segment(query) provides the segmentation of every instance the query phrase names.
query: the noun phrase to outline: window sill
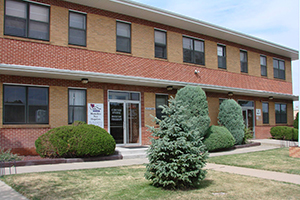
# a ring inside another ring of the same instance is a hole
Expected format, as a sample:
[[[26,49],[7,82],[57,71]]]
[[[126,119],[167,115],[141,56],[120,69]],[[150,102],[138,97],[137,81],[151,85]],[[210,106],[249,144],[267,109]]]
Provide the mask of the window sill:
[[[192,66],[201,67],[207,67],[204,65],[194,63],[184,62],[182,63],[184,64]]]
[[[71,48],[84,49],[86,50],[87,48],[87,46],[81,46],[77,45],[79,46],[76,45],[68,44],[68,47]]]
[[[133,56],[132,53],[128,52],[129,53],[125,52],[122,52],[116,51],[116,54],[121,55]]]
[[[24,124],[20,125],[16,124],[11,124],[7,125],[8,124],[4,125],[3,124],[2,128],[26,128],[24,129],[29,128],[50,128],[50,125],[48,124]]]
[[[50,41],[40,40],[36,39],[26,38],[15,36],[3,35],[2,38],[7,39],[11,39],[15,40],[24,41],[38,43],[46,44],[50,44]]]

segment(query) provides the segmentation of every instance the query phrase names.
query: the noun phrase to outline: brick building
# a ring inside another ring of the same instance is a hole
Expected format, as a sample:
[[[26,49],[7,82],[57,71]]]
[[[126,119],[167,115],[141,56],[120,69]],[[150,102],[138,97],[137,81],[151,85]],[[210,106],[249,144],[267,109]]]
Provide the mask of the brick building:
[[[189,84],[201,86],[206,92],[211,120],[211,124],[217,124],[217,119],[219,103],[225,98],[234,98],[242,107],[246,125],[254,130],[254,138],[268,138],[270,128],[277,125],[293,125],[293,101],[298,98],[292,94],[291,60],[298,60],[298,52],[288,48],[220,27],[166,11],[125,0],[110,1],[102,0],[65,0],[35,0],[31,1],[13,0],[0,0],[0,42],[1,46],[0,65],[0,116],[0,147],[11,148],[16,152],[23,154],[35,154],[34,140],[51,128],[70,124],[76,120],[91,121],[89,114],[91,104],[102,107],[103,126],[116,140],[119,145],[134,145],[149,144],[149,135],[146,125],[155,125],[150,115],[161,117],[161,110],[157,106],[165,103],[169,96],[176,94],[177,89]]]

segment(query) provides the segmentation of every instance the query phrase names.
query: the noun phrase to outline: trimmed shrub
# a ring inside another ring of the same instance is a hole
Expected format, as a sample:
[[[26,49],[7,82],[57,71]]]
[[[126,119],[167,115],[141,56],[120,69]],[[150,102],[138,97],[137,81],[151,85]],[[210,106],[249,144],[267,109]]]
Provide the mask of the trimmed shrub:
[[[169,106],[164,106],[163,112],[167,115],[161,120],[155,119],[159,124],[159,128],[149,127],[149,129],[152,133],[153,138],[151,140],[151,144],[148,153],[149,164],[146,165],[146,169],[145,178],[152,181],[153,186],[162,187],[168,189],[180,189],[193,188],[199,186],[201,180],[205,179],[206,171],[202,169],[205,165],[208,154],[202,142],[199,138],[199,132],[192,128],[197,120],[193,117],[189,120],[185,120],[189,117],[186,115],[185,106],[181,106],[186,102],[177,101],[171,98]]]
[[[192,120],[194,123],[192,127],[194,130],[195,128],[199,132],[199,136],[201,137],[205,136],[206,131],[209,127],[210,121],[211,121],[208,113],[208,107],[207,98],[205,93],[198,85],[197,87],[193,86],[186,86],[178,91],[175,98],[178,102],[179,101],[183,102],[183,106],[185,107],[186,116],[186,120],[190,120],[191,118],[195,118]]]
[[[115,149],[115,141],[111,135],[105,130],[97,126],[84,124],[80,123],[76,123],[76,125],[58,127],[50,130],[46,133],[40,136],[35,142],[36,150],[38,154],[42,157],[90,157],[106,155],[110,155],[114,153]]]
[[[273,139],[288,140],[297,140],[298,138],[298,129],[292,128],[293,127],[281,126],[275,126],[277,127],[272,127],[270,131],[271,134]]]
[[[299,120],[298,122],[299,118],[298,120],[299,115],[299,111],[296,115],[296,117],[293,123],[294,128],[298,129],[299,127]]]
[[[235,144],[242,144],[244,136],[244,127],[245,127],[242,113],[242,109],[241,107],[235,100],[231,99],[227,99],[222,102],[219,109],[219,113],[218,117],[219,121],[219,125],[224,126],[227,128],[234,138],[235,140]]]
[[[203,141],[203,143],[206,147],[208,151],[214,151],[220,149],[224,149],[229,148],[234,146],[235,140],[231,134],[228,130],[228,129],[222,126],[215,126],[213,125],[209,127],[209,129],[205,132],[207,132],[206,137]]]

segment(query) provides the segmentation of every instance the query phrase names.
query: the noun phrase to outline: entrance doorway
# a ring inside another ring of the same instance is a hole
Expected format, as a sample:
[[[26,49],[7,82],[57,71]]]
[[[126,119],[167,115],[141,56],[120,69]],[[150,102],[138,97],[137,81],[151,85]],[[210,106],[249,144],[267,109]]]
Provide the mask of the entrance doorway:
[[[109,111],[109,133],[113,136],[115,140],[117,145],[128,145],[132,144],[139,145],[141,144],[141,134],[140,127],[141,129],[141,124],[140,99],[140,93],[123,92],[113,91],[109,91],[108,109]]]
[[[239,100],[238,102],[241,107],[242,107],[243,117],[246,128],[249,128],[252,132],[253,130],[253,139],[255,135],[255,127],[254,106],[254,102],[252,101],[247,101]]]

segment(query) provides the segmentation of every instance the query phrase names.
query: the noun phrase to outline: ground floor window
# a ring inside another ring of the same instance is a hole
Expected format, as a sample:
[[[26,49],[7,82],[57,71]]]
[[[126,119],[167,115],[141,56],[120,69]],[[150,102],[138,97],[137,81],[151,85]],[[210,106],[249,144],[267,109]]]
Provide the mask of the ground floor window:
[[[282,103],[275,103],[275,109],[276,123],[287,123],[287,105]]]
[[[49,120],[48,101],[48,87],[23,86],[17,85],[4,85],[3,90],[3,106],[4,104],[3,116],[4,124],[48,124]]]
[[[269,104],[267,103],[262,103],[263,118],[263,124],[269,124]]]
[[[162,120],[162,116],[164,115],[162,112],[162,111],[164,109],[160,108],[160,106],[167,105],[168,105],[168,95],[158,94],[156,94],[156,117],[161,120]]]
[[[69,89],[69,96],[68,115],[68,123],[71,124],[76,121],[81,121],[86,122],[86,90],[80,89]]]

